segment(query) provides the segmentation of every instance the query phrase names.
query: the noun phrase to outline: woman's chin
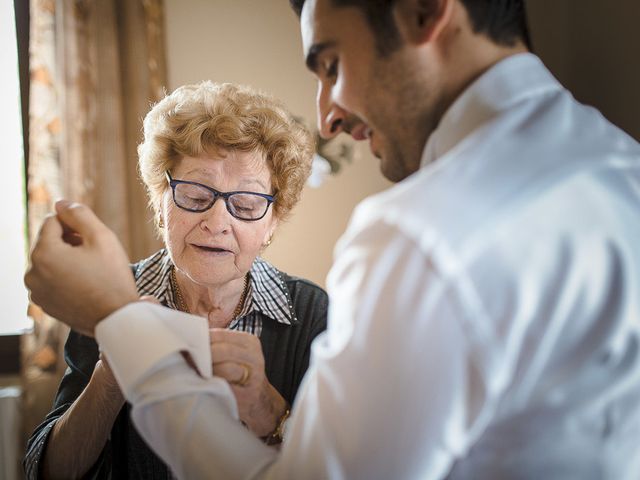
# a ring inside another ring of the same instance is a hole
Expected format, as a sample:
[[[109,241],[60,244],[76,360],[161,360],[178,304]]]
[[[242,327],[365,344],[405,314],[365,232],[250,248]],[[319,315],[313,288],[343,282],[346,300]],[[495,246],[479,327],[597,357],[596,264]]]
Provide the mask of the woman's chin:
[[[214,289],[226,284],[234,278],[228,276],[220,275],[211,275],[210,271],[208,275],[197,272],[193,273],[187,272],[191,281],[193,287],[199,288]]]
[[[201,287],[210,288],[218,287],[232,281],[238,277],[237,269],[234,264],[230,263],[226,265],[222,262],[218,261],[200,262],[195,266],[185,265],[181,266],[181,270],[186,274],[193,283]]]

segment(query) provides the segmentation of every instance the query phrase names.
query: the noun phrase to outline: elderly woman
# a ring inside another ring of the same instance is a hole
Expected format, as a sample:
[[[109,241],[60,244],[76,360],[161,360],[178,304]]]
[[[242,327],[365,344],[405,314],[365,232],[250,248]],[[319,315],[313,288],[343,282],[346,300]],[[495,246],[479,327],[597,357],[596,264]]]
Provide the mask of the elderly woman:
[[[144,141],[139,147],[139,167],[165,248],[132,266],[140,295],[153,297],[164,305],[208,318],[211,331],[213,373],[229,381],[236,397],[242,422],[269,444],[280,442],[286,417],[308,365],[311,341],[326,327],[327,296],[322,289],[308,281],[289,276],[258,256],[269,244],[279,222],[285,219],[299,198],[310,169],[312,150],[310,137],[277,102],[248,88],[206,82],[180,88],[154,106],[144,120]],[[24,465],[29,478],[171,478],[171,473],[140,438],[129,419],[129,409],[107,364],[100,357],[94,340],[71,331],[64,350],[68,367],[51,411],[30,439]]]

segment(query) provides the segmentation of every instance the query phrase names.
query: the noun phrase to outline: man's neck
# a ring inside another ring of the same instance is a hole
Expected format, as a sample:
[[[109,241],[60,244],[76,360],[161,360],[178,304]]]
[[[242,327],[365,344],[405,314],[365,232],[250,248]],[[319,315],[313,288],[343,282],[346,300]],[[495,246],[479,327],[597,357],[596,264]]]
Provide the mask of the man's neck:
[[[473,35],[473,37],[466,40],[467,45],[461,45],[456,47],[461,54],[456,56],[455,60],[450,69],[451,74],[445,94],[446,104],[443,112],[479,77],[496,64],[509,57],[517,54],[529,52],[523,43],[518,42],[513,46],[505,46],[497,45],[482,35]],[[460,40],[464,42],[465,38]]]

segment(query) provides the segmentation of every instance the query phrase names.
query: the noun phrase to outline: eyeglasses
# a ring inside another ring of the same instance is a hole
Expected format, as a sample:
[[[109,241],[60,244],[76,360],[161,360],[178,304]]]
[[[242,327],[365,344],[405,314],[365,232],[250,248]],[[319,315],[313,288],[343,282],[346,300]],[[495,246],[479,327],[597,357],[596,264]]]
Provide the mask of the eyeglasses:
[[[276,200],[274,196],[260,193],[245,191],[221,192],[207,186],[194,182],[173,179],[168,171],[165,172],[168,182],[172,189],[174,203],[181,209],[193,212],[203,212],[211,208],[219,197],[223,199],[229,213],[235,218],[246,221],[257,221],[265,216],[270,204]]]

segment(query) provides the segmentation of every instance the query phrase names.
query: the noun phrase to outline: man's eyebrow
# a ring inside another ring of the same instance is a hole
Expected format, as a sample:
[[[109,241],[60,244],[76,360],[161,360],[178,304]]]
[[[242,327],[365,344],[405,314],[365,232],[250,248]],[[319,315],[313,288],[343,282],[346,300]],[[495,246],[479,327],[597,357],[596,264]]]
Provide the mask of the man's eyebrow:
[[[306,56],[305,62],[308,69],[316,73],[318,66],[318,57],[321,52],[326,49],[336,44],[332,41],[328,41],[326,42],[318,43],[311,46]]]

